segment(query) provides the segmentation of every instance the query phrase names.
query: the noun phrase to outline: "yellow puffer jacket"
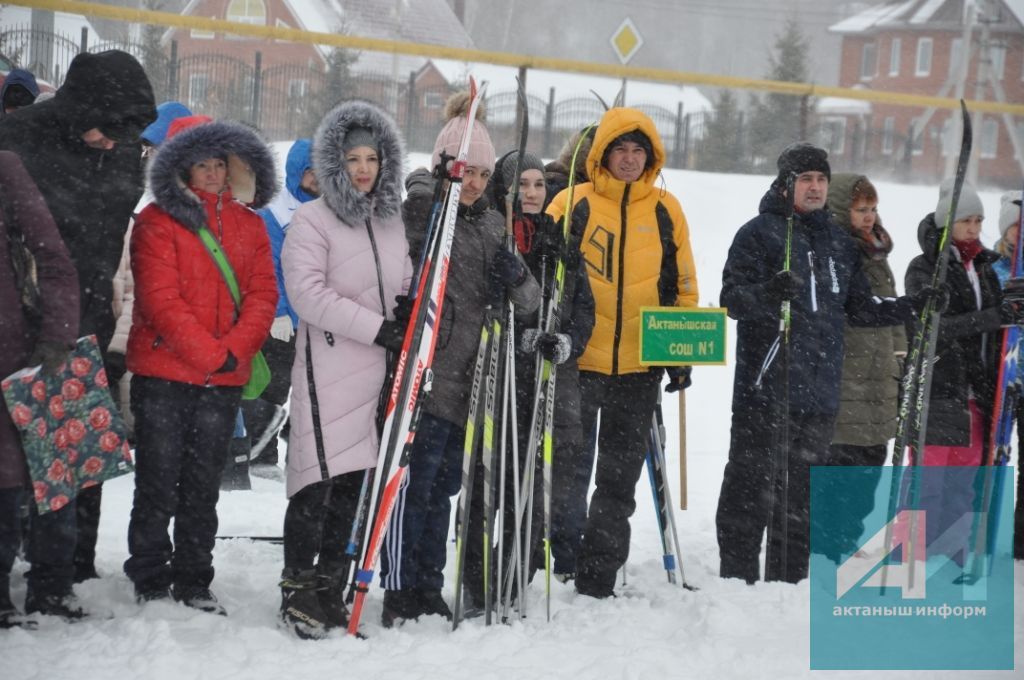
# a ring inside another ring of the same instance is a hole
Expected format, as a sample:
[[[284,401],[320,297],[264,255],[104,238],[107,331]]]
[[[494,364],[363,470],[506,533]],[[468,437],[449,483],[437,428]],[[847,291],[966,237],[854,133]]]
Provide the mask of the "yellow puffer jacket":
[[[655,184],[665,160],[665,151],[653,122],[639,110],[628,108],[611,108],[602,118],[586,162],[592,181],[575,187],[573,198],[573,234],[582,234],[580,249],[587,266],[596,306],[596,323],[586,351],[579,359],[579,369],[614,375],[634,373],[649,370],[639,364],[639,309],[646,306],[696,306],[698,302],[698,283],[690,246],[688,225],[679,203],[673,195]],[[600,162],[606,149],[618,136],[639,129],[651,140],[655,161],[636,182],[628,183],[615,179]],[[562,219],[568,199],[568,188],[554,198],[546,211],[557,220]]]

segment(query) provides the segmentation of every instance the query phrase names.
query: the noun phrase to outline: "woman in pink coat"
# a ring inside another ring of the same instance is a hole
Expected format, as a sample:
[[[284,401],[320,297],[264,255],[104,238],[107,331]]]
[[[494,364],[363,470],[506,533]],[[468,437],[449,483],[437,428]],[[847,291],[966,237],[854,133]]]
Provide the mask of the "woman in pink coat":
[[[394,319],[395,298],[407,292],[412,271],[400,208],[404,153],[396,125],[386,114],[368,103],[355,101],[340,104],[323,119],[314,138],[313,165],[322,190],[321,198],[301,205],[294,214],[281,254],[287,294],[299,318],[296,357],[292,372],[291,429],[287,459],[287,491],[290,499],[285,518],[281,618],[284,626],[303,638],[322,638],[331,627],[346,627],[348,612],[342,600],[350,559],[345,553],[365,472],[375,466],[379,441],[377,409],[386,374],[386,349],[399,349],[405,324]]]

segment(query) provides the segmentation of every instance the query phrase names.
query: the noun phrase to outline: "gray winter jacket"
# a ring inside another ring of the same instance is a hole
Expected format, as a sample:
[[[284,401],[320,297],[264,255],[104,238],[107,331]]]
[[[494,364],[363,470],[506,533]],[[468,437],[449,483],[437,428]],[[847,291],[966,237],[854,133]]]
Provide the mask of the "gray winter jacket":
[[[495,252],[504,246],[505,227],[501,215],[491,208],[486,196],[471,206],[459,206],[445,295],[433,364],[433,383],[431,391],[423,406],[426,412],[462,427],[466,421],[471,390],[473,369],[486,307],[491,267]],[[419,260],[429,220],[435,181],[426,169],[419,169],[410,174],[406,181],[407,197],[403,205],[403,215],[413,264]],[[527,275],[519,285],[509,290],[510,299],[516,306],[517,314],[527,315],[537,310],[541,300],[540,287],[527,268]]]

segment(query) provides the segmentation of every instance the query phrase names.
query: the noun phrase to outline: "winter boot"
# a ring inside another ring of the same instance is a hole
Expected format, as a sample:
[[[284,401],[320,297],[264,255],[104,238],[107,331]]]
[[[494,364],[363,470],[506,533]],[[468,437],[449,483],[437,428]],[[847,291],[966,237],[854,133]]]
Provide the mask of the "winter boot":
[[[322,581],[313,570],[285,570],[280,584],[282,596],[280,612],[281,625],[301,639],[308,640],[316,640],[326,638],[332,625],[322,607],[320,597],[323,587]]]
[[[171,590],[174,600],[190,608],[207,613],[223,616],[227,616],[227,611],[208,588],[201,586],[176,586]]]
[[[67,623],[74,623],[87,617],[73,593],[69,593],[62,595],[37,591],[30,586],[26,599],[25,608],[28,614],[36,613],[59,617]]]
[[[334,564],[318,564],[317,569],[317,575],[321,586],[317,593],[320,605],[325,615],[329,626],[344,628],[348,628],[350,612],[345,602],[345,591],[349,568],[348,563]]]
[[[424,613],[418,591],[410,589],[403,590],[385,590],[382,615],[382,625],[386,628],[391,628],[402,623],[407,620],[415,620]]]
[[[9,585],[9,577],[2,577],[0,580],[0,630],[18,627],[29,629],[33,629],[37,626],[37,622],[23,615],[15,606],[10,598]]]
[[[421,612],[425,615],[439,615],[449,621],[453,621],[453,615],[440,590],[416,590],[420,603]]]

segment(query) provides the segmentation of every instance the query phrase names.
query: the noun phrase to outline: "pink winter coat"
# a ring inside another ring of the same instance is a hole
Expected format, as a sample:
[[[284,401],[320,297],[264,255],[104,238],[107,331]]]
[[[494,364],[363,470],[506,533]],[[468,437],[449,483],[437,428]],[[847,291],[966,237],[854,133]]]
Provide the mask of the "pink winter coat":
[[[373,341],[385,317],[391,318],[396,296],[408,290],[411,270],[404,227],[400,217],[370,222],[379,260],[384,299],[382,303],[376,263],[367,225],[349,226],[336,218],[322,198],[302,205],[294,214],[282,251],[282,262],[288,297],[299,318],[296,356],[292,371],[291,422],[287,461],[287,493],[289,498],[305,486],[323,479],[315,441],[307,369],[307,337],[310,345],[327,468],[330,477],[375,466],[379,442],[375,421],[378,402],[385,379],[385,350]]]
[[[291,422],[287,460],[287,493],[289,498],[306,486],[345,473],[370,468],[376,465],[379,442],[375,421],[386,372],[386,351],[373,342],[385,318],[393,318],[396,296],[408,291],[412,270],[401,212],[402,144],[392,120],[379,109],[362,101],[345,102],[327,114],[319,126],[313,146],[313,164],[323,196],[301,205],[293,215],[280,256],[288,298],[299,319],[296,356],[292,371]],[[380,166],[376,184],[370,195],[358,192],[351,183],[345,164],[344,141],[350,129],[371,130],[378,147]],[[307,349],[310,353],[323,441],[323,459],[317,451],[307,370]]]

